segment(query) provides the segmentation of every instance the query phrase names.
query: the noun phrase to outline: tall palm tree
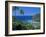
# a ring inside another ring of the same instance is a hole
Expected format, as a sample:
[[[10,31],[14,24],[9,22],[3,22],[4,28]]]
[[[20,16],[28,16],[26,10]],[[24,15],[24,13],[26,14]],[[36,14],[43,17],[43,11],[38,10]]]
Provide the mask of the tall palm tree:
[[[21,8],[20,13],[20,14],[24,15],[24,12]]]
[[[24,13],[24,11],[18,7],[14,6],[16,7],[13,7],[13,10],[17,11],[15,10],[19,11],[21,12],[19,13],[23,15]]]

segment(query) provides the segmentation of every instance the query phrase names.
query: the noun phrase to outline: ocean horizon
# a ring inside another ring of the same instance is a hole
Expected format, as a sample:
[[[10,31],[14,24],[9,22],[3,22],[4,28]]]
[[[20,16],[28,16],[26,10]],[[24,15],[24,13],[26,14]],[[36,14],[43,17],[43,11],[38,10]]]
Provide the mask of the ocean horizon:
[[[32,16],[14,16],[15,18],[19,20],[24,20],[22,21],[27,20],[32,20]]]

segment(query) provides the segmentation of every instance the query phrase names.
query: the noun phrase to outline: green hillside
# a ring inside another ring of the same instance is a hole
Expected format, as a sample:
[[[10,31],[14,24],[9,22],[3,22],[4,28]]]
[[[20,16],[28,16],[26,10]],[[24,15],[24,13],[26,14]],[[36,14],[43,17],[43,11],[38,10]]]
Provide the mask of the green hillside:
[[[33,16],[33,20],[36,21],[40,22],[40,14],[37,14]]]

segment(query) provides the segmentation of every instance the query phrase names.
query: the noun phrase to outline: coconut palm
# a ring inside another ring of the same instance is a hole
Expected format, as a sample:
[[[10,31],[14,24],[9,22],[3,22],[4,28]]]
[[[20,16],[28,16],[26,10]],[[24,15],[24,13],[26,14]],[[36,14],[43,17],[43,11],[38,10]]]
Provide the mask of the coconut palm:
[[[24,12],[21,8],[20,13],[20,14],[24,15]]]
[[[19,7],[15,7],[17,6],[13,7],[13,10],[19,10]]]
[[[24,11],[18,7],[14,6],[16,7],[13,7],[13,10],[17,11],[15,10],[19,11],[21,12],[19,13],[23,15],[24,13]]]

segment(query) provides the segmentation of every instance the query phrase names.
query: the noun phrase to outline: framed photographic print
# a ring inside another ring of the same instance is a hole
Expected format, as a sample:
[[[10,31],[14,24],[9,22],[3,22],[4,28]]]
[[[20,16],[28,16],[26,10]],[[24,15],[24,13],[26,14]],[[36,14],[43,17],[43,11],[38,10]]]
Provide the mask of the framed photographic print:
[[[10,36],[23,35],[29,35],[40,34],[44,34],[45,32],[45,4],[44,3],[36,2],[29,2],[15,1],[6,1],[5,4],[5,34],[6,36]]]

